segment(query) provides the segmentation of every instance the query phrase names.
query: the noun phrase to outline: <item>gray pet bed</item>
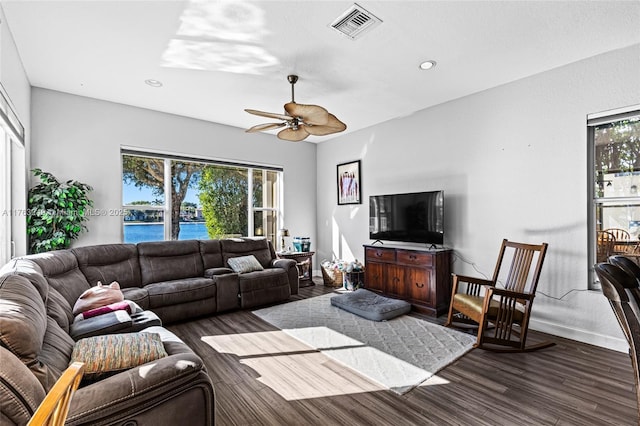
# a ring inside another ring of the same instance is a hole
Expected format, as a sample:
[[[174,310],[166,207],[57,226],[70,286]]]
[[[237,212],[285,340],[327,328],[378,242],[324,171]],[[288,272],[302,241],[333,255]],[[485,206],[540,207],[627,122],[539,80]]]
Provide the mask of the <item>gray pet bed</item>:
[[[370,320],[378,321],[388,320],[400,315],[407,313],[411,310],[411,304],[405,301],[381,296],[365,289],[358,289],[358,290],[331,297],[331,304],[337,307]]]

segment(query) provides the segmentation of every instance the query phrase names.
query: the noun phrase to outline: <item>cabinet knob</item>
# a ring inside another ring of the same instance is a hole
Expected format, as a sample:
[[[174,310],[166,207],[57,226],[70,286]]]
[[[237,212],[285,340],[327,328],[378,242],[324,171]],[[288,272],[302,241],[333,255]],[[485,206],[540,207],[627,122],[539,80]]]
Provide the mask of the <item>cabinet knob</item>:
[[[415,255],[411,255],[408,257],[412,260],[416,260],[416,256]]]
[[[418,288],[423,288],[424,286],[424,284],[422,283],[415,283]]]

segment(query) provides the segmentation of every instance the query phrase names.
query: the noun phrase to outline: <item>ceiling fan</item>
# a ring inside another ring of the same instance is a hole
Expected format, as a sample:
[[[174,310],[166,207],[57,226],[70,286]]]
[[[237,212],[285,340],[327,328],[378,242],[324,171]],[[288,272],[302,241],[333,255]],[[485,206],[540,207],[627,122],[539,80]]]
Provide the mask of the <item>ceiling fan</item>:
[[[346,130],[346,125],[339,120],[332,114],[322,107],[317,105],[309,105],[299,104],[295,102],[294,93],[294,86],[298,79],[297,75],[289,75],[287,78],[291,85],[292,100],[284,105],[285,114],[270,113],[251,109],[245,109],[245,111],[251,114],[282,120],[280,123],[269,123],[256,125],[246,130],[249,133],[272,130],[277,128],[286,127],[277,133],[277,137],[284,140],[293,141],[302,141],[310,135],[321,136],[328,135]]]

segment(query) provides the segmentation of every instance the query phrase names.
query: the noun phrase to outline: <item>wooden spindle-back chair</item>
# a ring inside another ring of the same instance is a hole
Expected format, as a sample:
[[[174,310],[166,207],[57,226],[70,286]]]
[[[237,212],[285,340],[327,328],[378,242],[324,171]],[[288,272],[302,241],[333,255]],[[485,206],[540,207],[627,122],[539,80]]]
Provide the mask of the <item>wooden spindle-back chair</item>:
[[[555,343],[545,342],[527,347],[526,340],[532,305],[548,245],[544,243],[538,245],[512,242],[505,239],[502,243],[493,276],[490,280],[454,274],[452,294],[446,326],[453,326],[461,323],[477,325],[477,340],[475,347],[497,351],[531,351],[551,346]],[[501,269],[509,263],[502,288],[498,287]]]
[[[630,234],[627,230],[619,228],[609,228],[604,231],[611,233],[614,236],[615,242],[612,249],[612,254],[621,254],[632,253],[635,249],[635,245],[631,243],[631,238]]]
[[[614,254],[614,249],[616,241],[615,235],[607,230],[602,230],[597,232],[597,245],[596,262],[599,263],[606,262],[609,257]]]

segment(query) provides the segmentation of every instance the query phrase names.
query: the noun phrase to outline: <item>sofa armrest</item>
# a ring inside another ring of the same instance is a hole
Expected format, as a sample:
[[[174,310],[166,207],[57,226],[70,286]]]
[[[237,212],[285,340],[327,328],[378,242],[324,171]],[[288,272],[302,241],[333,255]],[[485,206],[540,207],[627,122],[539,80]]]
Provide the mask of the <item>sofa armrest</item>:
[[[222,312],[238,308],[240,307],[240,298],[239,275],[229,269],[230,273],[212,276],[212,278],[216,284],[216,312]],[[218,268],[222,270],[226,268]]]
[[[45,397],[46,393],[41,384],[29,368],[14,354],[0,345],[0,424],[12,424],[16,425],[27,424],[31,416]]]
[[[209,278],[211,278],[215,276],[233,273],[235,272],[231,269],[226,267],[217,267],[213,268],[205,269],[204,273],[204,277]]]
[[[72,398],[67,424],[77,425],[84,424],[123,423],[128,420],[137,420],[139,424],[145,424],[145,420],[156,418],[156,422],[182,420],[176,423],[203,424],[212,424],[214,406],[213,387],[200,358],[190,350],[180,353],[176,353],[152,362],[125,371],[78,389]],[[185,406],[185,397],[189,402],[189,406],[202,408],[197,417],[202,417],[202,421],[193,421],[194,413],[180,408]],[[168,342],[174,348],[181,345],[188,349],[183,343]],[[159,414],[154,414],[154,410],[159,410]],[[173,419],[165,418],[172,414]]]
[[[298,294],[299,284],[299,273],[298,269],[296,265],[296,261],[292,259],[273,259],[271,262],[271,267],[281,268],[287,271],[288,278],[291,290],[291,295]]]

